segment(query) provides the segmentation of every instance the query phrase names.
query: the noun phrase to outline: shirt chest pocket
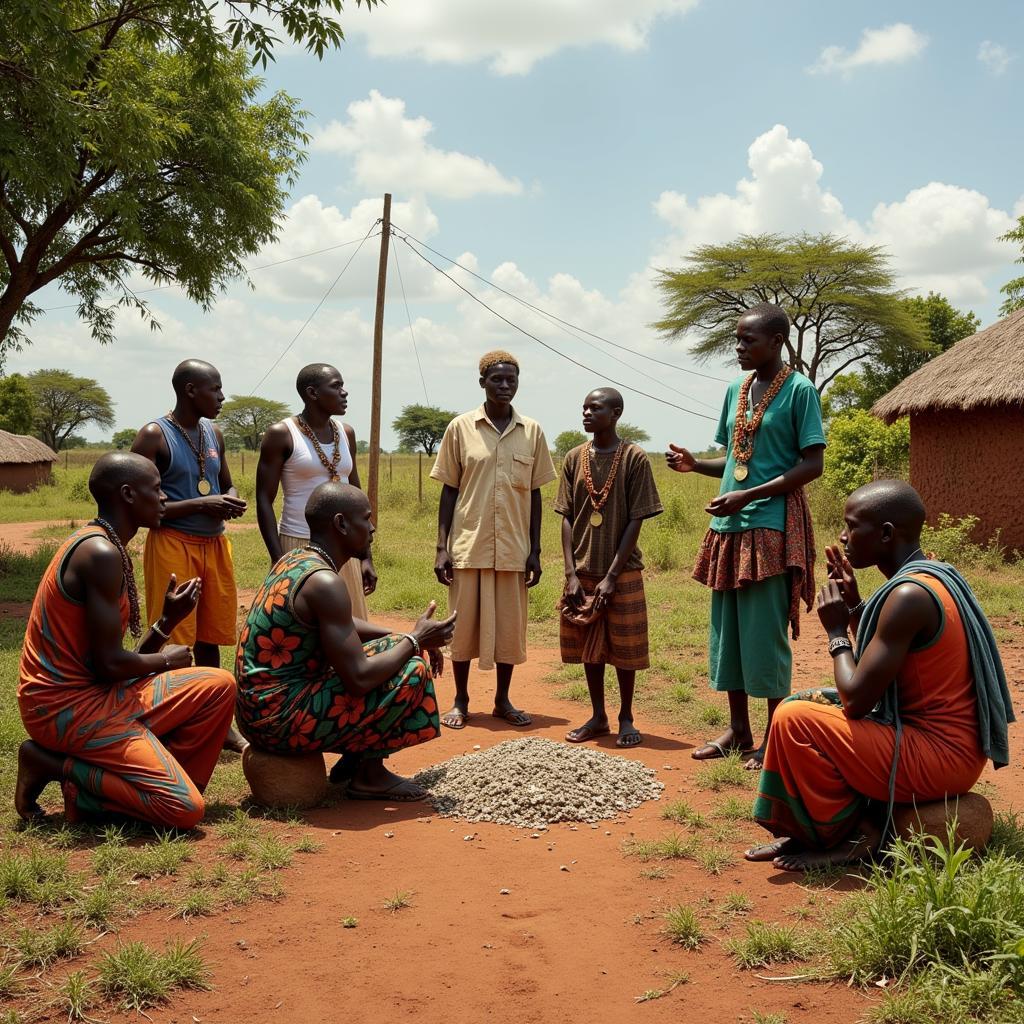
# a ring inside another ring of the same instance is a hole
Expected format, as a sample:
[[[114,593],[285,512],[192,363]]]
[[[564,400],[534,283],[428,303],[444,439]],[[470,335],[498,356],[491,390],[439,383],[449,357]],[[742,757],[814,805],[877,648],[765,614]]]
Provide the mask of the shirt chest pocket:
[[[531,489],[533,473],[534,456],[513,452],[512,456],[510,480],[513,487],[517,489],[526,490]]]

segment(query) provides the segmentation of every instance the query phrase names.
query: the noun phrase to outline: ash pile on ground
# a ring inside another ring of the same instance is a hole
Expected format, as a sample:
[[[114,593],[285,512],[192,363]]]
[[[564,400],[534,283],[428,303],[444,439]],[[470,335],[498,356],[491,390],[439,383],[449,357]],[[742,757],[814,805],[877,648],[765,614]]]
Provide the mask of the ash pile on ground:
[[[590,822],[611,818],[659,796],[665,786],[656,779],[655,772],[637,761],[587,748],[534,737],[506,741],[483,751],[460,756],[421,771],[414,780],[428,790],[430,801],[440,816],[461,818],[471,822],[486,821],[532,829],[559,822]]]

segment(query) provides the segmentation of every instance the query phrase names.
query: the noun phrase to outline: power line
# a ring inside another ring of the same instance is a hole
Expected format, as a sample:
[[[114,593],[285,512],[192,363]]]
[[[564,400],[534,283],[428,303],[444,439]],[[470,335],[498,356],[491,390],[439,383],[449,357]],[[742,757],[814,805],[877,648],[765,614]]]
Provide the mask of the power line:
[[[374,230],[380,222],[379,218],[371,226],[356,248],[305,321],[291,340],[249,394],[255,394],[295,343],[315,316],[342,277]]]
[[[360,243],[362,239],[354,239],[346,242],[258,266],[245,268],[246,273],[251,273],[280,266],[295,261],[323,254]],[[154,286],[134,292],[128,289],[133,296],[181,286],[178,282],[174,281],[166,284]],[[51,307],[44,307],[40,312],[60,311],[66,309],[77,308],[81,303],[72,303]]]
[[[405,290],[396,246],[392,250],[397,271],[408,321],[409,328],[413,349],[423,388],[426,405],[431,405],[416,342],[414,330]]]
[[[431,261],[405,238],[402,239],[411,251],[480,305],[511,327],[560,357],[581,368],[602,377],[611,383],[641,396],[695,416],[716,422],[718,418],[689,409],[616,380],[562,352],[542,339],[521,327],[490,306],[449,274]]]
[[[410,238],[431,252],[486,284],[539,313],[590,336],[620,350],[625,351],[663,366],[706,379],[724,383],[731,383],[730,380],[711,375],[659,359],[641,351],[627,347],[565,320],[550,312],[546,311],[515,294],[505,289],[448,256],[440,252],[399,226],[394,225]]]

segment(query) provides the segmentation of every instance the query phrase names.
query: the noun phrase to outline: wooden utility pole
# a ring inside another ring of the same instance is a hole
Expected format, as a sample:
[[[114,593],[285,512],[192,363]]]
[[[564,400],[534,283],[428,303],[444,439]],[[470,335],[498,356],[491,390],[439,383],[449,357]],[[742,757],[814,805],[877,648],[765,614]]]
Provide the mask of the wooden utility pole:
[[[367,491],[374,523],[378,524],[378,493],[381,411],[382,348],[383,326],[390,232],[391,194],[387,193],[384,197],[376,302],[373,344],[372,382],[368,480]]]

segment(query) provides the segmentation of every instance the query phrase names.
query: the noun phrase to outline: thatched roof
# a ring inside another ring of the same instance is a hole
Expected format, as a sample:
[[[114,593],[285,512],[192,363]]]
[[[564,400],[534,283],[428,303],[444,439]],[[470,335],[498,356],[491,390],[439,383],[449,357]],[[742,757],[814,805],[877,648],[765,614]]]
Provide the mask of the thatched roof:
[[[958,342],[945,352],[931,360],[874,404],[872,413],[890,423],[907,414],[940,409],[966,411],[974,408],[1009,405],[1019,407],[1024,413],[1024,308],[979,332]]]
[[[51,462],[57,461],[58,456],[51,448],[41,441],[33,437],[15,434],[0,430],[0,464]]]

